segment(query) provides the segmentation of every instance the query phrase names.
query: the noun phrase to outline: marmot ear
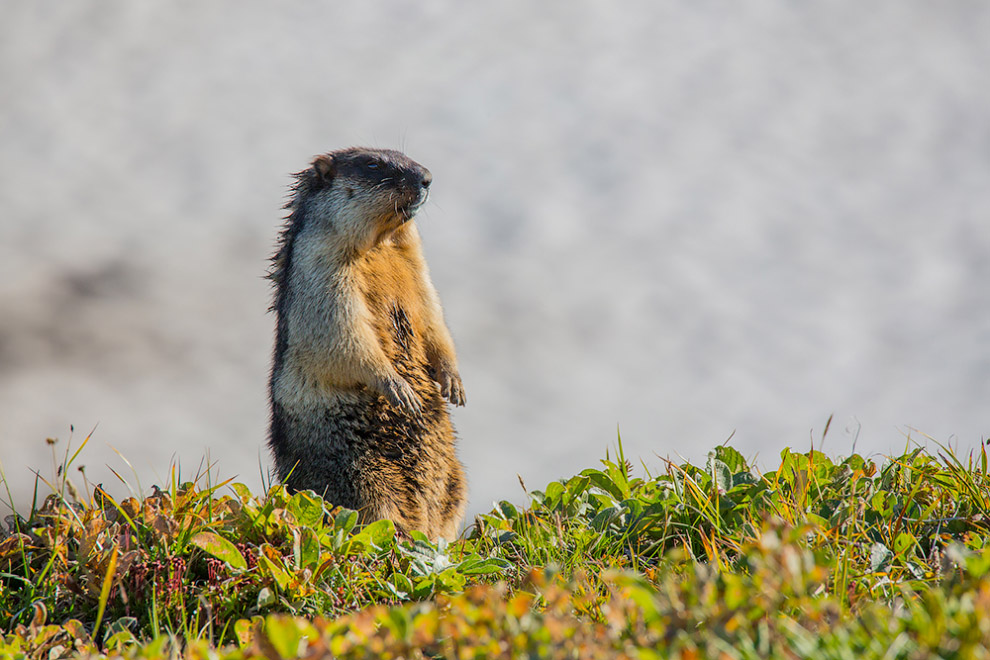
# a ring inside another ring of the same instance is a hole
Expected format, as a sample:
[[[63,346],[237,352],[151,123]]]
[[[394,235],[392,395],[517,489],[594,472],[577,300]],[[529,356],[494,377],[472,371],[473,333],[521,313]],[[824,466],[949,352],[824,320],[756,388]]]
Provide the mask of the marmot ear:
[[[318,176],[327,183],[331,182],[334,177],[336,169],[334,161],[332,156],[325,154],[315,158],[312,165]]]

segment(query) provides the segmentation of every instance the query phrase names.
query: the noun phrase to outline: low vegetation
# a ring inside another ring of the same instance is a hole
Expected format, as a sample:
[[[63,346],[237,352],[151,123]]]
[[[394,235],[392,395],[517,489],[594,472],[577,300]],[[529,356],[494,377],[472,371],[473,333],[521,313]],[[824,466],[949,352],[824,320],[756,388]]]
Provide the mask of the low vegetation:
[[[715,658],[990,658],[990,485],[985,447],[961,459],[947,448],[931,452],[919,448],[879,460],[783,450],[777,469],[760,474],[731,446],[716,446],[704,465],[668,463],[659,474],[636,476],[619,445],[600,465],[530,493],[524,509],[503,500],[452,543],[433,544],[420,535],[399,536],[390,520],[359,527],[356,512],[332,508],[309,492],[290,495],[278,485],[259,497],[237,482],[216,482],[209,471],[182,484],[173,468],[170,485],[117,501],[97,487],[78,490],[67,477],[76,455],[65,458],[49,495],[26,512],[9,516],[0,535],[0,656],[53,659],[72,655],[213,658],[434,658],[546,657]]]

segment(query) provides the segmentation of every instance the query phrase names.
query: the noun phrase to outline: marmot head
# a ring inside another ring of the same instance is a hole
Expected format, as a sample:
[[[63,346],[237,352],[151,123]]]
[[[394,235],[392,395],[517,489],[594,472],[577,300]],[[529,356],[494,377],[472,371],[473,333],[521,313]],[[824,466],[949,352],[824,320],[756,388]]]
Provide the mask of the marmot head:
[[[307,222],[317,221],[334,241],[348,244],[360,253],[373,247],[409,220],[426,200],[432,176],[428,170],[398,151],[355,147],[332,152],[315,157],[311,168],[300,174],[299,196],[306,197],[295,201],[309,207],[301,209],[308,217]]]

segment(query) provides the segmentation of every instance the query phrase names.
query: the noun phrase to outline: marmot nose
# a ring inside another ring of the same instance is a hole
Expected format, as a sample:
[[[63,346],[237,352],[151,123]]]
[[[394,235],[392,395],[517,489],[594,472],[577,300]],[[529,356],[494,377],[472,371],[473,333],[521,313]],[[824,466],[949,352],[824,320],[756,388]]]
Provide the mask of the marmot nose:
[[[432,175],[429,170],[424,169],[421,180],[421,186],[428,189],[432,181]]]

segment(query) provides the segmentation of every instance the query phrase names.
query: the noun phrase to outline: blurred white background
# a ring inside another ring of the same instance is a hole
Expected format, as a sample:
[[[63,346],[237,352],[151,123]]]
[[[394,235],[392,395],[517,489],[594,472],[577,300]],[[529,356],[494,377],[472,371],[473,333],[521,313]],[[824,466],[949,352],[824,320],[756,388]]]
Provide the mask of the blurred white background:
[[[134,479],[111,445],[132,463],[144,487],[165,480],[173,459],[190,478],[207,451],[220,472],[258,488],[268,467],[266,384],[273,330],[266,271],[290,177],[317,153],[354,144],[402,149],[434,172],[431,201],[417,219],[457,347],[469,405],[453,413],[471,486],[471,512],[486,510],[494,499],[522,500],[517,472],[532,489],[596,464],[621,430],[626,453],[655,470],[665,456],[699,459],[725,439],[769,469],[783,446],[808,447],[834,413],[825,452],[899,452],[920,431],[967,452],[990,432],[990,4],[891,0],[874,3],[548,1],[323,3],[3,0],[0,38],[0,459],[17,498],[27,502],[35,469],[52,474],[46,436],[77,444],[99,424],[80,460],[91,480],[121,489],[105,464]]]

